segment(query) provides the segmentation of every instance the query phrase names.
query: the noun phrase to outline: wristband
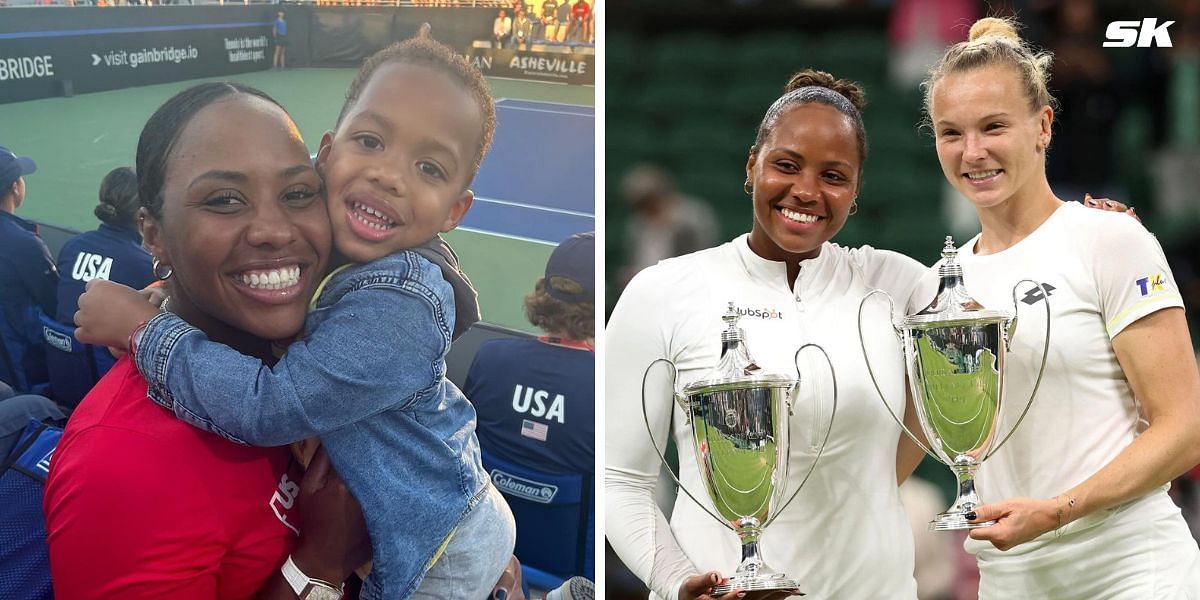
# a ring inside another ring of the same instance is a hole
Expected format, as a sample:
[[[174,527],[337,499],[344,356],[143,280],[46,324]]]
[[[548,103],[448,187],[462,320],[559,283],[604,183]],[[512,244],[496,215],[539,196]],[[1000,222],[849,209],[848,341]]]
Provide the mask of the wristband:
[[[302,600],[341,600],[345,588],[320,579],[311,578],[301,571],[295,563],[293,557],[290,555],[281,568],[281,572],[294,593]]]
[[[140,322],[130,334],[127,340],[127,346],[128,352],[132,358],[136,358],[136,348],[142,337],[148,324],[149,319]]]

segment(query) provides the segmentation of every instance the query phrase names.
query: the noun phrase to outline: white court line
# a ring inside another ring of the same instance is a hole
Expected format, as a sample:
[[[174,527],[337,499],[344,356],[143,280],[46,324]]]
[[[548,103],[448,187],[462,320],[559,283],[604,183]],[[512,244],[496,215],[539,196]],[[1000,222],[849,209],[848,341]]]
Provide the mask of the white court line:
[[[566,106],[593,109],[594,111],[594,106],[569,103],[545,101],[543,100],[530,100],[518,98],[513,98],[503,97],[496,100],[496,104],[500,105],[507,101],[520,102],[528,102],[542,104],[547,104],[561,106]]]
[[[540,206],[517,202],[476,196],[474,200],[502,205],[542,211],[559,214],[592,218],[596,216],[592,213]]]
[[[503,77],[490,75],[486,75],[486,79],[496,79],[514,81],[526,83],[552,85],[559,85],[563,86],[568,85],[580,85],[583,87],[590,87],[594,88],[595,84],[571,84],[567,82],[539,81],[509,77]]]
[[[467,231],[480,234],[533,243],[551,246],[557,246],[559,243],[550,241],[531,238],[516,235],[500,233],[491,231],[462,226],[461,225],[455,228],[457,230]]]
[[[501,107],[507,110],[514,110],[532,112],[536,112],[574,116],[594,119],[594,114],[588,114],[566,111],[561,111],[514,106],[509,105],[505,105]]]

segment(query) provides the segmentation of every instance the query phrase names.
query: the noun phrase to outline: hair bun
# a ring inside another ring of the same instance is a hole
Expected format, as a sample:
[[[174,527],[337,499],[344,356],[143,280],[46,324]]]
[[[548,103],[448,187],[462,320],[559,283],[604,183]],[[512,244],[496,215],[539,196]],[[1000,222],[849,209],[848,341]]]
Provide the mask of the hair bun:
[[[993,37],[1015,41],[1019,41],[1020,39],[1013,23],[1005,19],[993,17],[988,17],[976,21],[972,26],[969,33],[969,41],[974,41],[981,38],[988,37]]]
[[[852,81],[835,78],[831,73],[812,69],[806,69],[792,75],[785,88],[785,94],[801,88],[811,86],[827,88],[847,98],[855,108],[861,112],[866,105],[865,93],[859,84]]]
[[[117,208],[113,204],[102,202],[97,205],[94,210],[94,215],[102,221],[107,223],[114,219],[117,215]]]

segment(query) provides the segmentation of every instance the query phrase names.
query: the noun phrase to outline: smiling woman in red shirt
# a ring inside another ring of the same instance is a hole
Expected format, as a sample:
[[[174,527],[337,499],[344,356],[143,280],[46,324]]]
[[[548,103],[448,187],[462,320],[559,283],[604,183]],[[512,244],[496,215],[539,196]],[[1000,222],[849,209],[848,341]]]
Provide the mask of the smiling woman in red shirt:
[[[44,501],[55,595],[60,599],[111,598],[136,599],[341,598],[341,582],[369,557],[370,547],[359,506],[328,467],[328,459],[320,453],[303,476],[288,449],[241,446],[191,426],[147,399],[148,385],[128,358],[123,358],[89,394],[74,413],[53,458]],[[149,119],[138,145],[137,168],[146,242],[155,257],[155,275],[166,282],[171,310],[215,340],[273,364],[273,342],[292,338],[301,328],[308,304],[330,253],[330,224],[320,197],[321,183],[293,121],[273,99],[254,89],[230,83],[208,83],[185,90],[167,102]],[[284,258],[300,265],[302,293],[274,302],[245,292],[239,275],[257,264]]]

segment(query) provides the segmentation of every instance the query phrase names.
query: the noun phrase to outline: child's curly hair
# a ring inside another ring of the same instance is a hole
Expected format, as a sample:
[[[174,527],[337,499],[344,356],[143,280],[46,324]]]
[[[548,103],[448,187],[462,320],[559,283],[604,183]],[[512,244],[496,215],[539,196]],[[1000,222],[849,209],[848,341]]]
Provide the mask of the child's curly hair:
[[[367,58],[357,73],[347,92],[345,101],[337,120],[337,126],[341,125],[343,119],[360,97],[361,92],[377,69],[386,64],[395,63],[423,66],[445,73],[471,93],[480,109],[484,121],[479,143],[472,166],[471,179],[477,174],[481,162],[491,145],[496,125],[495,101],[481,72],[464,57],[443,44],[427,37],[419,37],[400,42],[394,43]]]

